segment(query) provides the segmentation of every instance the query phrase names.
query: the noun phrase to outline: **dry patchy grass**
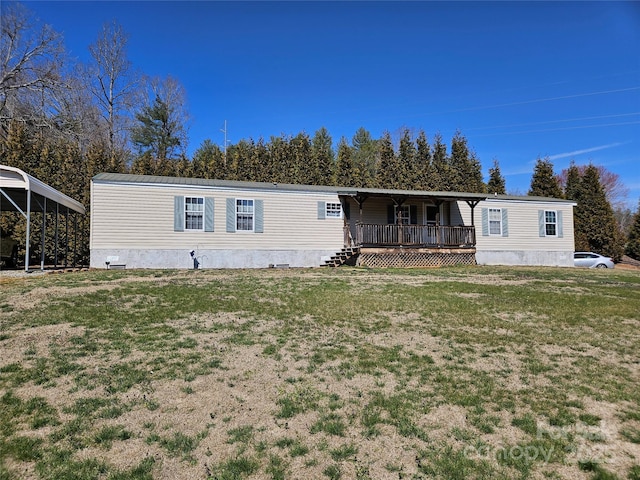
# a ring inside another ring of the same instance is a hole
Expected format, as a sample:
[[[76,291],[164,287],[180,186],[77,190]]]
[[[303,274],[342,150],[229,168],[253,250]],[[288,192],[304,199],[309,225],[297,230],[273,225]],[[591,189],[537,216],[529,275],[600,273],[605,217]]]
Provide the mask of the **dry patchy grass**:
[[[480,267],[431,270],[312,269],[308,270],[84,272],[3,280],[0,298],[0,479],[25,478],[49,479],[330,478],[360,479],[443,478],[573,478],[577,479],[640,478],[640,312],[640,276],[639,272]]]

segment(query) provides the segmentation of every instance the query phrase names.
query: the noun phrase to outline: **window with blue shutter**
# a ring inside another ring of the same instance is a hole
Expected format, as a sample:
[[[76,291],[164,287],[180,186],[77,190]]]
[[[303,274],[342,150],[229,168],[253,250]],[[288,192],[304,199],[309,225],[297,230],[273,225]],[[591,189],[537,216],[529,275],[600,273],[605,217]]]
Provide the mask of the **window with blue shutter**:
[[[263,200],[254,200],[254,233],[264,233],[264,218]]]
[[[185,220],[184,213],[185,215],[184,202],[184,196],[174,196],[174,231],[180,232],[184,231]]]
[[[507,209],[503,207],[502,212],[502,235],[503,237],[507,237],[509,236],[508,225],[508,216]]]
[[[204,223],[204,228],[205,232],[214,232],[214,198],[210,197],[205,197],[205,203],[204,216],[205,214]]]
[[[236,231],[236,198],[226,198],[226,232],[232,233]]]
[[[482,208],[481,214],[482,216],[482,235],[485,236],[489,236],[489,221],[488,208]]]

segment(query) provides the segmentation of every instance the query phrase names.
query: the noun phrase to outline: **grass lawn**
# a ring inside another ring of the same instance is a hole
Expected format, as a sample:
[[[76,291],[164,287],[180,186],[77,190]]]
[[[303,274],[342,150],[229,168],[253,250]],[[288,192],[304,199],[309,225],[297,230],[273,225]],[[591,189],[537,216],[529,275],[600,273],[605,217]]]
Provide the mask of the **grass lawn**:
[[[640,272],[627,270],[599,271],[579,269],[467,267],[426,270],[317,269],[213,271],[96,271],[0,279],[0,479],[530,479],[640,479]]]

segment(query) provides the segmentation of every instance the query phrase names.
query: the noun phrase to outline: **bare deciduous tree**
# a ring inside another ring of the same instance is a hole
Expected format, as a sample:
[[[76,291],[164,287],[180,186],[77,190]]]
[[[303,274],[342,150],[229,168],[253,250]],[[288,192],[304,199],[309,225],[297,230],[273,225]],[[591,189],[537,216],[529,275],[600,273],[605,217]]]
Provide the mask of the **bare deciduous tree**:
[[[139,79],[127,57],[126,49],[128,38],[122,27],[115,22],[105,23],[95,43],[88,47],[94,62],[88,67],[88,82],[89,88],[98,105],[107,126],[108,144],[111,152],[124,148],[125,142],[124,134],[128,128],[128,121],[137,89],[139,85]]]
[[[11,4],[5,7],[0,19],[0,121],[2,125],[2,131],[5,135],[10,120],[49,125],[47,121],[53,92],[61,86],[61,73],[64,51],[61,35],[53,30],[49,25],[39,26],[37,21],[27,9],[19,4]]]

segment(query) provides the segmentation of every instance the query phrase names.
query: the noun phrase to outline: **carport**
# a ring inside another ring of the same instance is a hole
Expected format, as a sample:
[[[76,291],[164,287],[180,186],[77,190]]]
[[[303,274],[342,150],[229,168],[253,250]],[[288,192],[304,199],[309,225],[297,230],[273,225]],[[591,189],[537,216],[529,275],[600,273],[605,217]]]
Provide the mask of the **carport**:
[[[65,266],[66,266],[69,247],[69,215],[73,216],[73,247],[74,251],[73,262],[75,267],[77,254],[78,214],[85,214],[85,207],[80,203],[18,168],[0,165],[0,212],[19,212],[26,219],[25,247],[25,271],[29,272],[30,248],[30,234],[32,227],[32,213],[43,213],[39,227],[41,228],[41,263],[40,268],[44,271],[45,259],[45,238],[47,217],[44,213],[55,214],[54,227],[55,240],[54,264],[57,268],[59,243],[59,219],[62,214],[65,218]]]

